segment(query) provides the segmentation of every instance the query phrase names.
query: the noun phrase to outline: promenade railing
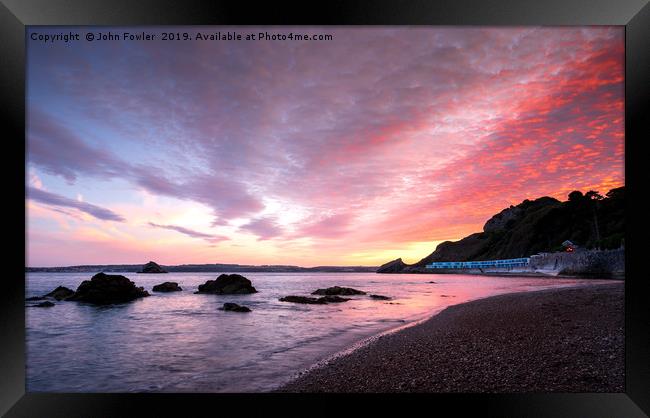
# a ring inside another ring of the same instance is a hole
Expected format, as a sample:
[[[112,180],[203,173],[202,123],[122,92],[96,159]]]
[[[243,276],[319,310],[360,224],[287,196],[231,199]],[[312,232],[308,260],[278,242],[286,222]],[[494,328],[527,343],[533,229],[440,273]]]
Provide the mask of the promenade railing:
[[[463,269],[482,268],[500,267],[507,268],[528,266],[530,262],[530,257],[524,258],[507,259],[495,260],[473,261],[451,262],[434,262],[426,265],[426,268],[431,269],[450,269],[459,268]]]

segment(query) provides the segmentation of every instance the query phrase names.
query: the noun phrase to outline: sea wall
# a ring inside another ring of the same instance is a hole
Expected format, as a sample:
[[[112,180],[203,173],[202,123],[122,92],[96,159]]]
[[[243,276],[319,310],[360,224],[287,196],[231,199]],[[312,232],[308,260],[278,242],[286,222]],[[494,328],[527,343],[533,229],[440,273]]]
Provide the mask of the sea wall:
[[[623,279],[625,275],[625,259],[624,248],[613,250],[585,250],[573,252],[549,253],[531,256],[529,265],[525,267],[516,267],[508,268],[500,267],[476,269],[427,269],[423,267],[416,267],[408,266],[397,272],[406,273],[461,274],[499,274],[522,275],[580,276],[606,279],[610,278]]]
[[[531,256],[529,268],[533,271],[543,273],[566,275],[589,276],[595,276],[623,278],[625,274],[625,259],[624,248],[612,250],[587,250],[570,253],[551,253]]]

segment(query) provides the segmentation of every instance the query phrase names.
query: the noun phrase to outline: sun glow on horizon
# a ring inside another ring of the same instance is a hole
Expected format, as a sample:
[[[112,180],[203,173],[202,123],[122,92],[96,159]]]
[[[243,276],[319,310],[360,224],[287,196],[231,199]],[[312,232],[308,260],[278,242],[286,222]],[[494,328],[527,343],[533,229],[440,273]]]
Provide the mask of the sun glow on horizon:
[[[320,43],[271,41],[179,44],[159,41],[143,43],[45,44],[29,41],[27,63],[27,257],[29,266],[60,266],[90,264],[139,264],[151,259],[163,264],[208,263],[375,266],[399,258],[409,265],[430,254],[442,241],[454,241],[481,230],[488,219],[506,207],[547,195],[563,201],[572,190],[608,190],[624,185],[624,28],[603,26],[550,28],[314,28],[315,33],[333,33],[333,40]]]

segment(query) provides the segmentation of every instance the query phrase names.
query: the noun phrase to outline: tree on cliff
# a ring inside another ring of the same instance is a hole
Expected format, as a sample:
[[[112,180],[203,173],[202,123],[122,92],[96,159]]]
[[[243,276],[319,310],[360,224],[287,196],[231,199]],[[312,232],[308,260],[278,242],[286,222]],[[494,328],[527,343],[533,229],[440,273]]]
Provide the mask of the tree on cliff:
[[[571,202],[578,202],[582,201],[583,197],[584,197],[581,191],[574,191],[570,193],[569,192],[568,199]]]
[[[597,247],[600,248],[601,242],[599,226],[597,213],[598,211],[599,201],[603,200],[603,196],[596,191],[590,190],[585,194],[585,198],[589,201],[592,210],[594,221],[596,236]]]

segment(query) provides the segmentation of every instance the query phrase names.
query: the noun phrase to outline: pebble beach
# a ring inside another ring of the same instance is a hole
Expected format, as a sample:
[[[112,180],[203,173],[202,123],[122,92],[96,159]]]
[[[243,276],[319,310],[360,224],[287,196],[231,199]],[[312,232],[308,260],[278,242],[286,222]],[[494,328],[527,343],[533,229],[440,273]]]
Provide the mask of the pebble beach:
[[[619,283],[591,285],[569,288],[500,295],[448,307],[439,314],[420,324],[379,338],[371,343],[308,372],[280,388],[280,392],[476,392],[488,393],[519,392],[624,392],[624,281]]]

